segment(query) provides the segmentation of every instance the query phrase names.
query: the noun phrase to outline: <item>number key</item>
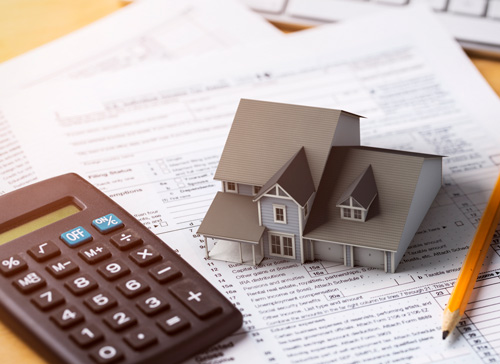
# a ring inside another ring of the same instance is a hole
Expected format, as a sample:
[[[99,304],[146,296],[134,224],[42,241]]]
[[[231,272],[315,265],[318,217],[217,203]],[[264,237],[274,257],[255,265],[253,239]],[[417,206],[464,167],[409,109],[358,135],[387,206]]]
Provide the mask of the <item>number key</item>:
[[[120,260],[115,260],[100,266],[97,270],[106,280],[112,281],[117,279],[130,273],[130,269]]]
[[[163,298],[157,295],[150,295],[146,297],[139,300],[136,304],[139,309],[146,315],[151,316],[169,308],[169,303]]]
[[[56,323],[60,328],[65,329],[75,325],[80,322],[84,321],[84,317],[82,313],[74,306],[69,306],[58,310],[51,315],[50,319]]]
[[[104,337],[102,332],[93,324],[90,324],[83,327],[77,329],[70,333],[70,337],[75,343],[81,347],[86,347],[91,345],[103,339]]]
[[[93,312],[98,313],[102,312],[111,308],[117,305],[117,300],[107,293],[101,292],[85,299],[84,302],[86,306],[90,308]]]
[[[116,346],[109,344],[103,344],[90,352],[90,357],[96,362],[100,364],[104,364],[113,363],[123,358],[123,354]]]
[[[129,280],[128,280],[117,285],[117,289],[127,298],[132,298],[137,296],[144,292],[149,291],[149,286],[145,282],[145,281],[140,278],[134,278]]]
[[[70,290],[73,294],[78,296],[90,291],[98,287],[97,283],[89,274],[83,274],[75,278],[69,280],[64,283],[65,287]]]
[[[31,299],[31,302],[35,304],[40,310],[45,311],[49,310],[65,302],[65,300],[61,293],[54,289],[49,289]]]
[[[114,312],[105,316],[104,321],[109,327],[115,331],[119,331],[134,325],[136,324],[137,320],[130,312],[129,310],[124,309]]]

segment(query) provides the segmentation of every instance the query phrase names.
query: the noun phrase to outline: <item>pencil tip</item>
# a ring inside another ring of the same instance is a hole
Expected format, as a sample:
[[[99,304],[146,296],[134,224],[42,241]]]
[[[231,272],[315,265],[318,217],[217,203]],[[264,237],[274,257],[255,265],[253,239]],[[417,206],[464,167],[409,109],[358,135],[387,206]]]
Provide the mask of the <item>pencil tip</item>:
[[[442,334],[442,339],[445,340],[449,333],[449,331],[447,330],[445,331],[443,331]]]

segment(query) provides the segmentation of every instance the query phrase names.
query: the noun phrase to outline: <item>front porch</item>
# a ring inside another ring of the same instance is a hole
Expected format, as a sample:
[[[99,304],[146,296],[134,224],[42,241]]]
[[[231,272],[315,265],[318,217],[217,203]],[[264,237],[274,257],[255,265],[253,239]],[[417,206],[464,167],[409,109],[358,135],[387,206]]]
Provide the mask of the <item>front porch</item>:
[[[214,246],[210,251],[207,250],[207,258],[210,259],[255,266],[260,264],[264,257],[263,248],[262,243],[256,244],[251,244],[225,240],[218,240]]]

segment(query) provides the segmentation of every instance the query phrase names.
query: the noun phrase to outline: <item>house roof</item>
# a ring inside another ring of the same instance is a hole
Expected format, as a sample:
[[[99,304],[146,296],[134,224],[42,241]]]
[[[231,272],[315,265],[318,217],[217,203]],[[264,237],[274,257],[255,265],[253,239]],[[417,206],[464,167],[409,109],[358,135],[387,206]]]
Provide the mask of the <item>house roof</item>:
[[[396,251],[400,242],[423,163],[428,158],[443,158],[440,156],[398,151],[377,148],[359,147],[332,147],[310,216],[304,230],[304,236],[310,239],[345,243],[357,246],[363,246],[390,251]],[[367,169],[370,164],[372,166],[374,178],[376,182],[378,193],[370,208],[365,222],[354,221],[341,219],[337,203],[357,178]]]
[[[314,185],[304,148],[303,146],[287,163],[281,167],[261,189],[259,193],[254,197],[254,201],[256,201],[272,187],[277,184],[295,200],[300,206],[304,206],[315,191]]]
[[[258,243],[265,230],[265,226],[259,226],[258,217],[258,205],[252,201],[253,196],[248,196],[231,193],[218,192],[214,199],[197,232],[199,234],[212,237],[232,240],[236,240],[251,243]]]
[[[370,164],[351,184],[338,200],[337,205],[341,204],[350,197],[353,197],[364,209],[368,209],[371,203],[377,194],[377,188],[375,179],[373,174],[373,170]]]
[[[340,110],[303,106],[253,100],[241,99],[214,178],[218,180],[261,186],[265,185],[296,152],[298,148],[304,147],[314,186],[317,190],[329,153],[337,124],[341,113],[357,116]]]

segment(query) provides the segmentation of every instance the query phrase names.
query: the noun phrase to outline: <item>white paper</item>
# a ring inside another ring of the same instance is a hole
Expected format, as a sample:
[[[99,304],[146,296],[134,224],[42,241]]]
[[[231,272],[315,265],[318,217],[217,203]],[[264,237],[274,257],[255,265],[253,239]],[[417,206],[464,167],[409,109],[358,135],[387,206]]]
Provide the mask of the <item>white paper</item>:
[[[0,95],[12,95],[16,90],[54,80],[68,78],[86,78],[100,74],[114,72],[146,63],[157,62],[164,63],[181,57],[196,56],[202,53],[224,49],[262,39],[278,38],[282,35],[280,31],[239,3],[229,0],[213,0],[209,2],[201,0],[144,0],[130,5],[75,32],[4,63],[0,65]]]
[[[463,321],[447,341],[441,340],[441,315],[498,172],[499,157],[497,117],[500,105],[497,98],[460,49],[439,27],[428,13],[416,9],[395,20],[387,14],[296,34],[286,40],[204,57],[162,67],[149,66],[129,72],[25,92],[0,104],[0,110],[12,128],[34,170],[34,179],[70,171],[80,173],[120,203],[214,283],[244,313],[244,328],[198,357],[191,362],[285,363],[428,362],[466,363],[499,361],[500,336],[495,328],[500,321],[500,310],[494,308],[499,296],[500,257],[498,240],[493,244]],[[339,108],[368,117],[362,123],[362,144],[448,155],[444,162],[444,185],[395,274],[359,267],[349,268],[329,262],[313,262],[302,265],[284,260],[267,259],[258,267],[204,260],[204,249],[196,230],[219,185],[211,180],[240,97]]]

